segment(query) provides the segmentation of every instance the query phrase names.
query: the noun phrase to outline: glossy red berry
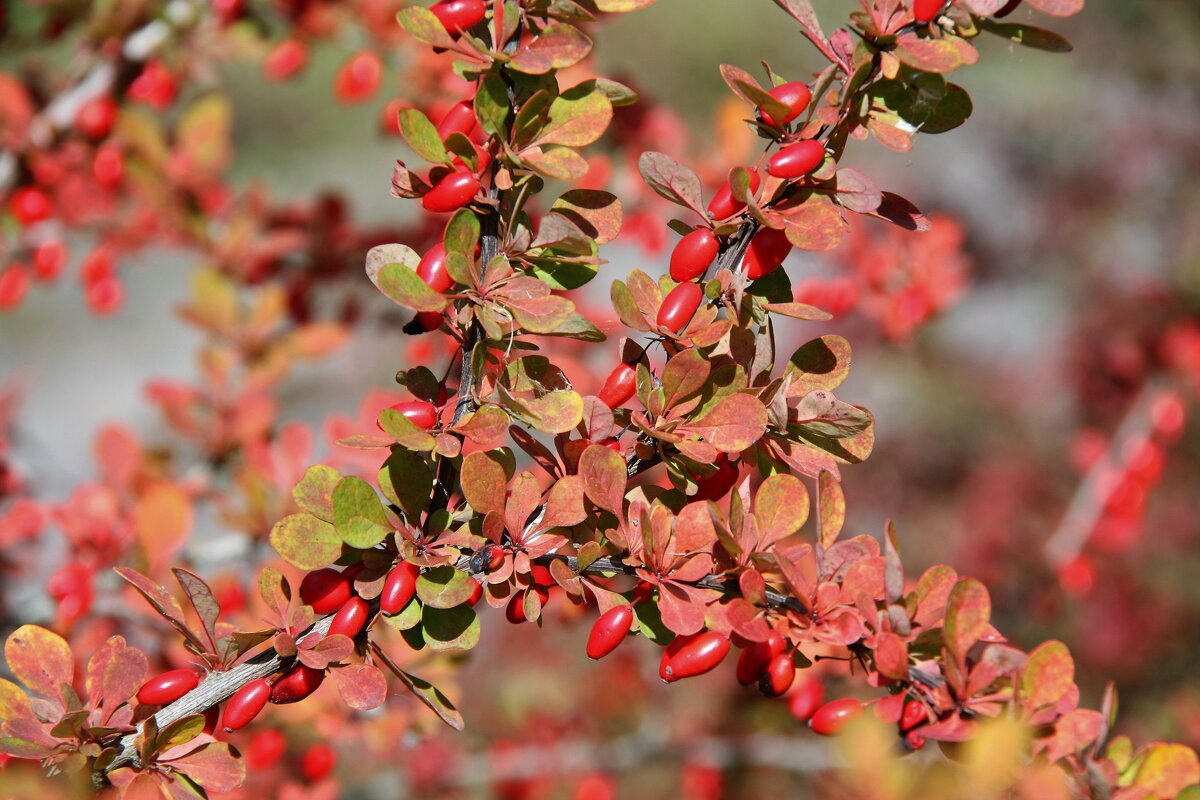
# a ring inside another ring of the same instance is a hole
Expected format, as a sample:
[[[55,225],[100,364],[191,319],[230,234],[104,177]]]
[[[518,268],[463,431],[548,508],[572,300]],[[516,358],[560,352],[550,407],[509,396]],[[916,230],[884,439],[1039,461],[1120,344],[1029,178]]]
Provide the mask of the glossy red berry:
[[[304,42],[294,39],[288,39],[279,43],[270,53],[264,62],[263,68],[266,76],[270,79],[276,81],[283,81],[288,79],[304,68],[308,59],[308,47]]]
[[[328,744],[321,743],[310,746],[305,752],[301,761],[301,773],[308,782],[317,783],[329,776],[332,772],[336,765],[337,757],[336,751]]]
[[[472,582],[473,586],[471,595],[467,602],[470,606],[474,607],[482,598],[483,588],[482,584],[472,576],[468,579]]]
[[[360,597],[352,596],[336,613],[330,625],[327,635],[335,635],[339,634],[347,636],[352,639],[360,632],[366,623],[370,612],[368,603]]]
[[[398,412],[419,428],[426,430],[433,428],[438,420],[438,413],[436,407],[431,402],[420,400],[402,401],[393,405],[389,408]]]
[[[479,191],[480,183],[473,173],[463,170],[456,170],[442,177],[422,198],[422,206],[429,212],[442,213],[455,211],[468,205]]]
[[[795,665],[791,653],[780,653],[772,658],[758,680],[759,691],[766,697],[780,697],[790,689],[795,678]]]
[[[822,683],[813,677],[802,680],[789,697],[789,710],[796,719],[807,722],[822,704],[824,700],[824,688]]]
[[[745,208],[745,204],[735,199],[732,194],[732,190],[727,180],[716,193],[708,205],[708,209],[715,220],[722,220],[732,216]],[[760,184],[760,178],[756,170],[750,169],[749,174],[749,188],[751,193],[756,192]]]
[[[770,175],[783,179],[794,179],[808,174],[821,165],[826,155],[825,146],[816,139],[805,139],[786,146],[771,156],[768,162],[767,170]]]
[[[220,707],[215,705],[204,711],[204,722],[203,733],[211,735],[215,733],[220,720]]]
[[[636,369],[633,365],[623,362],[613,369],[606,380],[598,395],[600,401],[610,408],[614,409],[622,405],[634,395],[636,388]]]
[[[49,195],[40,188],[27,186],[15,190],[10,200],[9,208],[12,215],[19,224],[27,227],[49,219],[53,214],[53,205]]]
[[[0,310],[6,310],[17,307],[24,298],[30,286],[30,277],[28,268],[22,264],[13,264],[6,268],[0,269]]]
[[[861,716],[863,712],[863,704],[858,700],[851,698],[841,698],[829,702],[821,706],[812,716],[809,720],[809,726],[815,733],[825,736],[834,736],[843,731],[849,723]]]
[[[687,282],[679,284],[670,291],[664,299],[658,312],[656,321],[658,326],[673,332],[677,332],[687,325],[698,308],[704,296],[703,290],[699,284],[691,282]]]
[[[231,697],[226,706],[223,721],[223,727],[226,732],[231,732],[239,729],[250,723],[262,710],[270,699],[272,688],[269,682],[265,679],[258,679],[243,686]]]
[[[337,611],[348,601],[353,593],[352,583],[343,572],[330,568],[325,568],[308,573],[302,581],[298,592],[302,602],[312,607],[317,614],[328,614]]]
[[[899,724],[899,728],[902,733],[906,733],[928,722],[928,716],[926,708],[923,703],[916,700],[911,699],[906,701]]]
[[[731,646],[728,637],[716,631],[705,631],[688,636],[679,636],[665,649],[660,664],[660,676],[666,683],[706,673],[721,663]]]
[[[469,137],[476,125],[476,119],[473,102],[469,100],[463,100],[452,106],[441,119],[436,128],[438,135],[444,140],[454,133],[460,133]]]
[[[416,270],[418,276],[422,278],[428,286],[436,292],[443,293],[455,283],[446,269],[446,252],[443,244],[439,243],[428,250],[421,259]]]
[[[456,36],[481,21],[486,13],[486,6],[484,0],[442,0],[429,8],[451,35]]]
[[[54,238],[43,242],[35,248],[33,258],[33,268],[36,279],[40,281],[52,281],[57,278],[66,264],[68,256],[68,252],[64,243]]]
[[[167,705],[182,697],[199,685],[200,676],[193,669],[176,669],[158,675],[146,681],[139,689],[137,695],[138,702],[145,705]]]
[[[387,575],[380,598],[380,608],[383,613],[389,615],[397,614],[408,605],[415,593],[416,584],[420,570],[418,566],[409,562],[403,562],[393,567]]]
[[[913,14],[915,21],[922,24],[931,22],[939,16],[940,12],[946,4],[946,0],[914,0],[913,5]]]
[[[673,280],[681,283],[692,281],[704,274],[718,254],[720,242],[711,229],[701,227],[687,234],[676,244],[670,259],[670,274]]]
[[[754,642],[745,648],[739,656],[736,668],[736,676],[739,683],[743,685],[749,685],[756,682],[766,669],[768,665],[774,657],[784,652],[786,645],[784,637],[777,631],[771,631],[766,641]]]
[[[273,684],[269,701],[274,704],[288,704],[300,701],[308,697],[319,688],[325,678],[325,670],[316,669],[297,663],[286,673]]]
[[[808,106],[812,98],[812,93],[808,85],[802,82],[795,81],[776,86],[768,92],[770,96],[787,107],[787,111],[780,119],[776,120],[765,111],[761,112],[762,121],[769,125],[781,126],[791,121],[801,114]]]
[[[118,107],[115,101],[106,94],[89,100],[81,105],[76,113],[74,121],[75,128],[86,137],[93,139],[102,139],[108,136],[115,122],[118,111]]]
[[[376,92],[380,85],[383,73],[383,63],[375,52],[367,50],[357,53],[341,66],[335,76],[334,89],[336,97],[343,103],[356,103],[366,100]]]
[[[413,319],[404,329],[405,333],[412,335],[417,335],[431,332],[439,328],[443,320],[443,315],[438,312],[420,312],[415,315]]]
[[[274,728],[269,728],[255,733],[246,749],[247,766],[256,770],[263,770],[275,765],[284,754],[286,749],[286,740],[282,732]]]
[[[751,280],[756,280],[769,274],[780,266],[793,248],[784,231],[766,228],[755,235],[747,249],[743,263],[747,277]]]
[[[586,651],[589,658],[594,659],[600,659],[612,652],[622,642],[632,626],[634,616],[632,605],[619,605],[608,610],[597,619],[592,628],[587,642]]]

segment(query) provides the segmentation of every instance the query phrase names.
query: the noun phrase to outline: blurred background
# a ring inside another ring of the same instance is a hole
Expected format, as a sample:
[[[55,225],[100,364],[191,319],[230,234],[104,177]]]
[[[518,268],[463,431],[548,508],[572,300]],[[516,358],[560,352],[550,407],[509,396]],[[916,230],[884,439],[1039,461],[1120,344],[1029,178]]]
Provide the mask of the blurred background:
[[[997,627],[1023,647],[1054,637],[1071,645],[1085,705],[1096,707],[1106,679],[1119,684],[1124,733],[1200,745],[1200,687],[1193,676],[1200,649],[1200,506],[1200,427],[1193,423],[1200,365],[1200,6],[1188,0],[1152,3],[1092,0],[1078,17],[1056,21],[1019,8],[1013,19],[1054,28],[1075,44],[1073,54],[1052,54],[981,36],[981,63],[955,73],[976,104],[968,123],[946,134],[918,137],[911,153],[891,153],[873,140],[852,143],[845,160],[934,217],[931,233],[898,234],[868,220],[834,253],[793,255],[787,265],[799,297],[839,312],[831,323],[806,324],[794,342],[835,331],[854,345],[854,370],[839,396],[874,412],[879,436],[871,459],[843,470],[850,532],[880,535],[887,518],[897,523],[909,575],[943,561],[989,585]],[[588,617],[565,602],[551,606],[542,631],[510,626],[498,612],[486,612],[481,643],[461,673],[430,664],[467,720],[467,733],[454,735],[405,697],[396,701],[407,713],[373,714],[362,725],[365,749],[343,757],[331,796],[589,797],[757,797],[807,788],[830,753],[788,715],[787,704],[735,686],[730,668],[668,688],[653,678],[658,649],[634,640],[600,665],[582,656]],[[176,310],[195,296],[196,254],[155,246],[122,258],[125,303],[114,315],[92,315],[69,280],[41,289],[0,317],[0,385],[10,390],[9,457],[38,500],[69,514],[71,493],[98,476],[96,430],[115,423],[137,439],[148,462],[167,450],[181,482],[208,480],[211,452],[192,450],[147,382],[204,383],[196,358],[206,333],[181,323]],[[648,101],[646,110],[618,109],[617,135],[712,164],[709,179],[753,153],[716,67],[729,62],[761,76],[759,58],[787,78],[807,78],[820,63],[788,18],[767,1],[663,0],[646,10],[595,26],[596,72],[628,82]],[[413,206],[389,196],[392,164],[407,155],[401,139],[379,132],[383,104],[408,90],[403,64],[371,101],[350,106],[332,100],[333,77],[360,41],[325,41],[298,77],[282,85],[264,81],[257,62],[225,64],[213,78],[233,102],[233,188],[259,187],[279,204],[307,208],[323,192],[358,229],[418,229]],[[446,359],[439,345],[406,340],[358,268],[322,285],[310,299],[319,311],[354,300],[358,323],[333,357],[298,364],[274,388],[278,424],[307,427],[311,441],[275,457],[311,462],[342,458],[330,440],[365,428],[397,388],[391,376],[414,359]],[[46,583],[73,538],[51,535],[7,549],[2,628],[55,618],[56,602]],[[261,556],[263,530],[249,537],[226,508],[197,503],[186,556],[202,574],[243,576],[248,556]],[[659,275],[676,235],[633,222],[631,242],[606,246],[607,264],[589,290],[602,313],[610,282],[634,266]],[[272,717],[281,730],[303,720],[285,759],[341,731],[341,718],[294,708]],[[97,577],[96,614],[114,613],[116,585]],[[816,3],[829,30],[854,3]],[[56,53],[0,52],[0,69]],[[635,180],[617,163],[607,188],[621,195]],[[844,691],[831,669],[828,694]],[[262,772],[247,792],[267,789]]]

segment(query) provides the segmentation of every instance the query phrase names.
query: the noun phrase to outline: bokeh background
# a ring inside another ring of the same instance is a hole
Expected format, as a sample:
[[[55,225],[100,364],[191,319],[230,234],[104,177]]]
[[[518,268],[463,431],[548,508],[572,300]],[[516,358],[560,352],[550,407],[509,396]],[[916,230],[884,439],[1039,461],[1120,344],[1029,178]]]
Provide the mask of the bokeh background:
[[[887,518],[898,525],[910,574],[943,560],[987,582],[998,627],[1026,647],[1047,638],[1063,638],[1073,649],[1085,703],[1094,706],[1107,678],[1119,682],[1124,732],[1199,745],[1200,567],[1200,427],[1192,423],[1200,369],[1200,6],[1189,0],[1150,3],[1092,0],[1075,19],[1038,21],[1063,33],[1076,47],[1069,55],[1043,53],[984,36],[981,63],[955,75],[976,102],[973,117],[955,132],[918,138],[911,154],[893,154],[872,141],[851,144],[846,160],[936,216],[943,250],[904,243],[906,258],[954,266],[927,279],[962,284],[945,308],[912,330],[885,324],[862,304],[803,335],[838,332],[855,346],[855,370],[839,396],[871,408],[878,421],[878,444],[868,462],[843,470],[851,532],[879,535]],[[657,648],[633,641],[600,666],[582,657],[586,623],[562,603],[540,631],[511,626],[497,612],[485,617],[482,642],[449,686],[469,725],[465,734],[446,733],[409,702],[407,714],[368,721],[362,753],[344,755],[337,772],[343,796],[569,797],[593,771],[614,777],[621,797],[755,797],[799,791],[831,756],[775,702],[734,686],[730,669],[668,688],[653,679]],[[63,498],[95,475],[92,436],[99,426],[117,421],[150,447],[176,447],[179,438],[143,392],[148,379],[199,380],[194,354],[204,337],[178,320],[198,259],[185,249],[141,251],[123,262],[127,301],[115,316],[89,315],[70,281],[41,291],[0,319],[0,378],[21,392],[12,420],[12,457],[41,498]],[[276,200],[304,204],[320,192],[338,192],[357,226],[408,225],[413,207],[389,196],[392,163],[405,152],[399,139],[379,134],[379,116],[389,86],[371,103],[348,107],[331,101],[331,77],[357,43],[323,45],[301,77],[284,85],[266,83],[253,63],[227,65],[218,79],[234,106],[234,186],[263,185]],[[596,27],[597,72],[626,80],[669,114],[653,129],[694,153],[738,152],[718,63],[755,70],[759,58],[789,77],[807,76],[819,63],[785,16],[765,0],[661,0],[652,8]],[[414,352],[396,331],[370,315],[335,357],[298,367],[279,388],[280,418],[327,430],[330,414],[357,419],[366,392],[396,390],[392,377]],[[49,535],[1,578],[4,629],[55,615],[45,585],[64,544]],[[200,508],[186,555],[205,574],[237,573],[256,546],[212,508]],[[658,275],[669,251],[643,243],[610,245],[595,295],[601,303],[610,281],[635,266]],[[791,257],[792,282],[832,280],[863,266],[870,229],[856,254]],[[292,750],[339,731],[337,720],[284,710],[305,726]],[[1062,560],[1047,544],[1080,519],[1084,535]],[[356,284],[370,307],[370,286],[359,270],[326,290],[338,300]],[[830,28],[855,4],[829,1],[816,4]],[[0,52],[0,67],[60,53]],[[312,461],[333,450],[317,443]]]

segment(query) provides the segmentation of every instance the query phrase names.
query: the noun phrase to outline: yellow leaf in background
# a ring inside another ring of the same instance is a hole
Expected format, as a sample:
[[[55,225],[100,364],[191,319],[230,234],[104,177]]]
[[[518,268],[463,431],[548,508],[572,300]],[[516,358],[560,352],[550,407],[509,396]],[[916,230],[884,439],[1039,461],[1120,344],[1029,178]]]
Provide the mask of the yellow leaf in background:
[[[193,526],[194,516],[191,500],[183,490],[173,484],[161,483],[153,486],[140,498],[133,512],[134,530],[153,570],[163,567],[187,540]]]

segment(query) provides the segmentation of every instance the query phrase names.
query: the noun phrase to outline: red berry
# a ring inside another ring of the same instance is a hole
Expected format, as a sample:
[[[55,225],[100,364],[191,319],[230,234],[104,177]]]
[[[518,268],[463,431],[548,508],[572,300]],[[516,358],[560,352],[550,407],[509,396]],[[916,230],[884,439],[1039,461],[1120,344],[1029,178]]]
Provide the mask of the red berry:
[[[787,111],[781,119],[775,120],[765,111],[761,112],[762,121],[771,126],[781,126],[791,121],[801,114],[808,106],[812,97],[811,91],[807,84],[795,80],[775,87],[768,92],[771,97],[787,106]]]
[[[232,24],[243,14],[244,0],[212,0],[212,9],[218,20],[221,25],[226,26]]]
[[[769,274],[780,266],[793,248],[784,231],[766,228],[760,231],[750,242],[743,261],[747,277],[751,280],[756,280]]]
[[[805,139],[782,148],[769,159],[767,170],[770,175],[783,179],[794,179],[808,174],[821,165],[825,158],[826,152],[823,144],[816,139]]]
[[[614,409],[622,405],[634,395],[636,387],[636,369],[633,365],[622,362],[610,373],[598,395],[600,401],[610,408]]]
[[[697,481],[697,493],[693,496],[693,500],[710,501],[716,502],[725,496],[736,482],[740,473],[739,468],[730,462],[726,454],[720,453],[714,463],[718,470],[712,474]]]
[[[303,69],[307,62],[308,56],[308,49],[306,44],[296,39],[287,39],[276,45],[264,62],[263,68],[265,74],[270,80],[283,81],[291,77]]]
[[[420,400],[402,401],[393,405],[389,409],[398,412],[419,428],[426,430],[433,428],[438,420],[438,413],[436,407],[431,402]]]
[[[617,437],[609,437],[597,443],[598,444],[617,453],[622,453],[623,449],[619,440]]]
[[[708,210],[716,220],[722,220],[732,216],[744,209],[745,204],[733,198],[732,190],[727,180],[713,197],[708,206]],[[760,179],[756,170],[750,169],[749,174],[749,188],[752,193],[758,190]]]
[[[524,606],[525,595],[527,591],[536,591],[541,601],[542,606],[545,606],[549,598],[549,592],[544,588],[540,586],[535,586],[530,590],[522,590],[515,593],[509,602],[506,608],[506,617],[511,624],[520,624],[527,621]]]
[[[145,705],[166,705],[182,697],[199,685],[200,676],[193,669],[176,669],[158,675],[146,681],[138,691],[137,696],[138,702]]]
[[[772,658],[766,669],[759,678],[759,690],[766,697],[780,697],[790,689],[795,677],[795,666],[791,653],[780,653]]]
[[[692,281],[704,274],[718,254],[720,242],[710,228],[698,228],[685,236],[676,244],[670,259],[670,277],[680,283]]]
[[[440,327],[443,320],[443,315],[438,312],[419,312],[414,317],[412,321],[404,329],[407,334],[420,334],[432,332]]]
[[[766,641],[752,643],[741,652],[738,659],[736,670],[736,676],[739,683],[743,685],[749,685],[757,681],[774,657],[782,653],[786,647],[786,641],[780,632],[772,630]]]
[[[241,687],[229,700],[226,707],[223,722],[224,731],[230,732],[240,729],[253,720],[263,709],[271,696],[272,688],[269,682],[265,679],[258,679]]]
[[[557,584],[549,570],[546,566],[536,564],[531,567],[531,576],[535,585],[541,587],[550,587]]]
[[[115,257],[113,249],[109,246],[101,245],[87,254],[81,262],[79,272],[79,278],[85,285],[89,285],[103,278],[115,276]]]
[[[472,101],[468,100],[463,100],[452,106],[441,119],[436,128],[438,135],[444,140],[454,133],[460,133],[468,137],[476,126],[476,118]]]
[[[111,144],[107,144],[97,149],[92,161],[92,172],[95,179],[102,187],[112,188],[118,185],[124,176],[124,162],[123,155],[119,147]]]
[[[843,731],[847,725],[863,714],[863,703],[853,698],[841,698],[829,702],[820,707],[812,716],[809,721],[809,726],[815,733],[825,736],[834,736]]]
[[[317,783],[330,775],[336,765],[337,759],[337,754],[331,746],[322,743],[310,746],[304,753],[301,763],[301,771],[305,779],[311,783]]]
[[[389,615],[397,614],[407,606],[414,594],[420,570],[417,565],[405,561],[392,568],[386,577],[380,599],[380,608],[383,613]]]
[[[220,718],[220,710],[219,706],[213,706],[204,711],[204,717],[205,723],[203,729],[203,733],[212,735],[217,729]]]
[[[42,189],[35,187],[21,187],[13,193],[9,206],[11,214],[20,225],[27,227],[48,219],[53,215],[53,205],[49,196]]]
[[[13,264],[0,272],[0,310],[5,310],[13,308],[20,304],[28,290],[30,283],[29,269],[23,264]]]
[[[339,634],[347,636],[352,639],[360,632],[367,621],[370,611],[368,603],[360,597],[352,596],[336,613],[326,634],[330,636]]]
[[[33,260],[35,277],[41,281],[52,281],[57,278],[66,264],[68,252],[64,243],[58,240],[52,239],[43,242],[35,248]]]
[[[665,650],[660,663],[660,676],[666,683],[703,674],[715,668],[724,658],[731,646],[728,637],[716,631],[705,631],[695,634],[677,637]]]
[[[472,593],[468,601],[468,605],[474,607],[482,597],[483,588],[481,583],[473,577],[469,577],[473,585]]]
[[[446,270],[446,252],[443,244],[439,243],[431,248],[421,259],[416,270],[418,276],[422,278],[428,286],[436,292],[443,293],[453,285],[454,281]]]
[[[942,9],[946,4],[946,0],[914,0],[913,5],[913,15],[916,22],[921,23],[928,23],[934,20],[940,13]]]
[[[484,0],[442,0],[429,8],[450,34],[456,36],[481,21],[487,12]]]
[[[177,88],[175,80],[170,71],[160,61],[149,61],[144,66],[140,74],[131,82],[126,95],[133,101],[146,104],[159,111],[164,111],[173,103]]]
[[[276,704],[287,704],[297,702],[306,698],[318,689],[326,676],[324,670],[316,669],[298,663],[273,684],[269,702]]]
[[[924,704],[916,700],[909,699],[905,704],[899,724],[899,728],[902,733],[906,733],[923,724],[928,723],[928,715]]]
[[[597,619],[592,628],[587,642],[586,651],[589,658],[596,659],[602,658],[616,649],[624,639],[631,627],[634,617],[632,605],[620,605],[612,608],[607,611]]]
[[[671,290],[663,301],[658,312],[656,321],[658,326],[673,332],[677,332],[689,322],[701,303],[704,295],[703,290],[698,283],[686,282],[679,284]]]
[[[657,588],[652,584],[643,580],[639,580],[632,593],[632,603],[645,602],[651,601]]]
[[[246,754],[247,764],[250,768],[257,770],[264,770],[274,765],[284,754],[286,747],[286,740],[282,732],[272,727],[255,733],[248,746]]]
[[[824,688],[822,683],[814,678],[809,678],[802,681],[791,694],[789,702],[789,710],[796,719],[807,722],[821,705],[824,699]]]
[[[411,107],[411,105],[401,100],[392,100],[387,103],[381,112],[380,119],[380,127],[382,132],[391,135],[400,135],[401,131],[400,129],[398,116],[401,111]]]
[[[375,93],[381,83],[383,72],[383,63],[374,51],[361,51],[353,56],[339,68],[334,80],[334,88],[337,98],[344,103],[357,103],[365,100]]]
[[[103,277],[90,283],[86,288],[86,301],[92,312],[98,315],[106,315],[114,312],[120,308],[124,298],[123,284],[114,277]]]
[[[77,130],[85,136],[94,139],[102,139],[108,136],[114,124],[118,111],[118,107],[115,101],[106,94],[89,100],[81,105],[76,113],[74,124]]]
[[[475,175],[465,170],[458,170],[445,175],[422,197],[422,204],[426,211],[438,213],[451,212],[467,206],[479,191],[480,185]]]
[[[344,573],[331,568],[325,568],[308,573],[302,581],[299,590],[299,595],[302,602],[312,607],[317,614],[328,614],[340,609],[350,598],[353,593],[352,583]]]

